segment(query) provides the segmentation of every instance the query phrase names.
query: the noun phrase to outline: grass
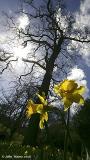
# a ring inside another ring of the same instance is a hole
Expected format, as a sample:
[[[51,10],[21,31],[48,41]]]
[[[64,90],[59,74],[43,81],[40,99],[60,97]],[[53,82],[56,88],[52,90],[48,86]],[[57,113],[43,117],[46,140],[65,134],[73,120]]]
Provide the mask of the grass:
[[[8,143],[2,142],[4,143],[0,143],[0,160],[3,159],[20,159],[35,160],[63,160],[63,150],[61,150],[51,146],[45,146],[41,147],[35,146],[37,147],[32,147],[28,145],[29,146],[24,146],[16,144]],[[67,156],[67,160],[73,160],[72,157],[71,153],[68,152]],[[79,157],[77,157],[77,160],[81,160],[81,158]]]

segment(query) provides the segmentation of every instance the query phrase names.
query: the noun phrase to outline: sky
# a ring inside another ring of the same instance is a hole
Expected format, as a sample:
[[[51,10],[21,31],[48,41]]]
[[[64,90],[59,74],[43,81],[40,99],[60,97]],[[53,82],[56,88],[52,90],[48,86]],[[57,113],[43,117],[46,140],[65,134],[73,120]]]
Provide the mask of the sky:
[[[9,10],[16,11],[16,10],[18,7],[19,1],[17,0],[0,0],[0,9],[1,11],[5,11],[8,12]]]
[[[90,78],[90,49],[89,45],[85,44],[84,46],[86,47],[80,46],[78,46],[78,44],[73,42],[71,43],[79,48],[79,54],[83,56],[82,57],[79,61],[76,66],[73,67],[73,69],[71,69],[67,77],[67,78],[71,79],[75,79],[82,84],[84,84],[86,86],[87,90],[86,95],[84,96],[89,97],[90,91],[90,82],[89,84]],[[66,2],[67,9],[71,12],[75,14],[76,24],[77,25],[73,27],[85,27],[83,26],[85,25],[90,27],[88,23],[90,20],[90,5],[89,0],[86,0],[82,2],[84,3],[80,3],[80,0],[65,0]],[[19,9],[20,1],[21,0],[0,0],[0,23],[2,24],[4,19],[3,18],[2,11],[6,12],[10,15],[12,15],[15,11]],[[14,75],[13,73],[9,79],[10,72],[5,72],[5,75],[2,76],[2,80],[1,85],[3,88],[6,82],[7,86],[10,79],[14,79]],[[19,27],[23,27],[24,30],[25,28],[28,23],[28,18],[27,16],[21,17],[23,16],[19,17],[18,16],[17,22],[18,20]],[[13,51],[17,54],[18,52],[24,54],[26,51],[28,54],[28,50],[26,49],[22,49],[22,47],[20,46],[16,47],[18,48],[13,47]],[[0,33],[3,38],[7,35],[6,34],[2,28],[2,25],[0,25]],[[23,63],[20,62],[19,64],[16,64],[16,73],[18,73],[18,66],[20,69],[20,65],[24,66],[23,65]],[[23,71],[23,67],[19,70],[19,74],[21,74]],[[15,41],[16,45],[18,44]],[[5,77],[7,75],[8,78]],[[81,24],[85,24],[83,25]],[[32,47],[31,45],[30,47]],[[7,80],[8,79],[8,82]]]
[[[68,10],[70,10],[72,12],[77,12],[75,11],[79,10],[80,6],[80,0],[65,0]]]

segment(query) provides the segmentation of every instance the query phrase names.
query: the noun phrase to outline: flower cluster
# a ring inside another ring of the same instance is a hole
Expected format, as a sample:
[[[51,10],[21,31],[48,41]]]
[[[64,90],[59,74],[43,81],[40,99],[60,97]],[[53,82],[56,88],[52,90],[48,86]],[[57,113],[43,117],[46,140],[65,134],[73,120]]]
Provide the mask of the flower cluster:
[[[85,87],[83,86],[78,87],[78,84],[74,81],[76,80],[69,80],[65,79],[65,80],[54,86],[54,91],[57,95],[61,97],[63,102],[64,102],[64,111],[66,111],[73,103],[74,102],[79,104],[80,105],[84,104],[84,97],[83,99],[82,95],[85,91]],[[38,104],[34,103],[31,99],[28,101],[27,109],[26,113],[28,117],[30,117],[34,114],[36,113],[40,114],[40,120],[39,125],[42,130],[44,128],[44,124],[45,120],[47,123],[48,119],[48,112],[47,114],[48,108],[49,108],[48,103],[46,99],[45,95],[41,96],[38,94],[37,95],[40,101],[40,104]]]

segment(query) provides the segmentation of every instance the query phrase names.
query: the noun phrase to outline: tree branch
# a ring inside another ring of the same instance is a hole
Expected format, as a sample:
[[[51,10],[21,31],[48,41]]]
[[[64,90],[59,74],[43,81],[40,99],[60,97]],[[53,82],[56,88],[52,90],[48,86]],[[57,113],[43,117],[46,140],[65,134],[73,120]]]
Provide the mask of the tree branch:
[[[75,41],[83,43],[85,42],[89,43],[90,41],[90,40],[78,39],[74,37],[69,37],[65,36],[64,39],[72,40]]]
[[[10,62],[14,62],[18,60],[18,58],[14,60],[11,60],[7,63],[5,69],[4,67],[0,73],[1,74],[7,69],[10,63]]]
[[[24,61],[24,62],[33,63],[39,66],[39,67],[41,67],[42,69],[46,70],[46,68],[39,63],[38,63],[38,61],[34,61],[34,60],[28,60],[28,59],[22,58],[22,61]],[[40,61],[40,60],[39,61]]]

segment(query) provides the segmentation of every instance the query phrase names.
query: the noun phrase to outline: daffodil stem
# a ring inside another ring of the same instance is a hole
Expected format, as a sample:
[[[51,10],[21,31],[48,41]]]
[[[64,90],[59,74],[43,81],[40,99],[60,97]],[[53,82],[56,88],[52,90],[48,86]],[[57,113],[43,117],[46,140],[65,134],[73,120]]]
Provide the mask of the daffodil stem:
[[[54,108],[53,106],[52,111],[54,111],[54,113],[58,114],[58,111],[60,113],[60,117],[61,117],[63,122],[65,126],[66,131],[67,129],[69,140],[70,138],[71,146],[73,144],[71,134],[70,136],[70,131],[69,130],[66,122],[64,118],[64,116],[61,110],[55,107]]]
[[[70,109],[68,109],[67,118],[67,123],[66,121],[67,128],[65,132],[65,136],[64,145],[64,160],[67,160],[67,154],[68,142],[68,138],[69,134],[68,136],[69,132],[69,123],[70,113]]]
[[[72,147],[73,153],[74,151],[73,140],[72,139],[69,128],[69,124],[70,114],[69,116],[70,112],[70,109],[69,109],[67,117],[67,121],[66,122],[62,111],[59,109],[55,107],[54,108],[53,106],[52,111],[54,111],[54,113],[58,115],[58,113],[60,113],[60,117],[61,117],[63,122],[65,126],[65,131],[66,129],[65,134],[65,138],[67,137],[66,134],[68,135],[68,139],[69,139]],[[64,138],[64,153],[64,155],[66,151],[65,150],[67,150],[65,147],[66,147],[65,142],[66,144],[65,140],[66,141]],[[64,159],[65,159],[65,158],[64,157]]]

